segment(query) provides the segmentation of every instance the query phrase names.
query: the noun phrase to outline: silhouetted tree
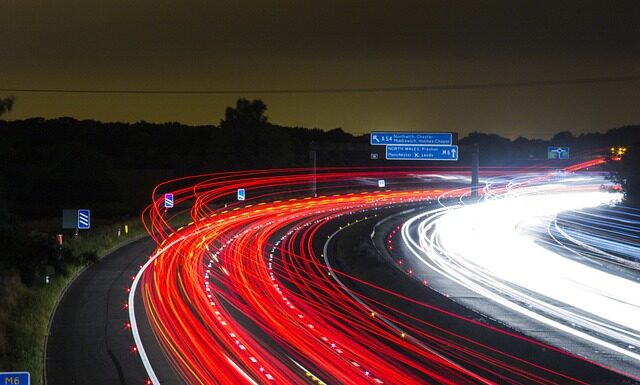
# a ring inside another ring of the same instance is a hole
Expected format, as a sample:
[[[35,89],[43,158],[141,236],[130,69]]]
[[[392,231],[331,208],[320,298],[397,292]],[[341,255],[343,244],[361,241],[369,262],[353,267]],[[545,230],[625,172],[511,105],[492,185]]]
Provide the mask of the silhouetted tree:
[[[268,118],[264,114],[267,109],[266,105],[262,100],[258,99],[251,101],[245,98],[241,98],[237,100],[235,108],[231,107],[227,107],[225,113],[225,119],[221,121],[220,126],[222,128],[238,127],[247,128],[262,126],[267,123]]]
[[[560,146],[567,146],[574,142],[575,138],[571,132],[567,131],[563,131],[554,135],[551,141],[552,144]]]
[[[1,116],[6,112],[11,111],[12,108],[14,103],[15,99],[12,95],[11,97],[0,99],[0,116]]]
[[[495,134],[486,134],[478,132],[472,132],[458,142],[463,146],[467,145],[478,144],[480,149],[480,164],[484,166],[491,165],[498,165],[503,164],[508,161],[508,150],[511,146],[511,142],[509,139],[501,137]]]
[[[8,226],[9,220],[9,216],[8,203],[6,197],[6,184],[4,176],[0,173],[0,229],[4,227],[4,226]]]
[[[628,203],[636,207],[640,207],[640,170],[638,167],[640,160],[640,143],[632,148],[624,160],[625,167],[621,176],[624,180],[627,190]]]

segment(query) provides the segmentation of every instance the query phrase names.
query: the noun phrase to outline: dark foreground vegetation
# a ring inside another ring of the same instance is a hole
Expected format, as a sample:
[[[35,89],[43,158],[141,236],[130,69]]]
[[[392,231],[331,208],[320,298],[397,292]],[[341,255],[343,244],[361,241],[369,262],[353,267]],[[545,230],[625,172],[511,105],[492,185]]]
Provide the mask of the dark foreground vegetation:
[[[107,123],[69,118],[47,119],[39,118],[11,121],[0,120],[0,270],[0,370],[27,369],[39,377],[42,353],[42,341],[53,304],[70,277],[82,266],[96,259],[109,248],[125,238],[116,236],[116,229],[126,221],[122,218],[137,215],[150,200],[152,188],[162,181],[184,175],[232,170],[311,166],[310,149],[317,149],[318,166],[334,166],[398,165],[403,162],[385,163],[381,148],[369,149],[369,135],[353,136],[338,128],[327,131],[297,127],[285,127],[269,122],[265,114],[267,107],[262,101],[239,99],[235,107],[229,107],[219,125],[188,126],[173,122],[163,124],[139,123]],[[609,147],[624,145],[629,149],[624,158],[608,167],[617,173],[617,180],[625,184],[630,200],[640,204],[640,158],[640,125],[610,129],[607,133],[574,136],[568,132],[561,132],[548,141],[519,138],[513,141],[494,135],[473,133],[457,141],[463,147],[476,143],[480,146],[480,162],[482,166],[531,165],[546,159],[547,146],[570,146],[572,157],[590,157],[609,154]],[[62,209],[91,208],[94,221],[103,225],[74,239],[66,232],[67,244],[61,248],[55,244],[55,233],[60,231]],[[11,110],[14,99],[0,99],[0,115]],[[463,152],[457,166],[469,166],[471,156]],[[370,152],[379,152],[380,160],[370,160]]]
[[[0,371],[31,371],[33,384],[42,384],[43,343],[48,327],[50,317],[55,304],[72,277],[84,266],[97,260],[113,247],[143,234],[144,230],[138,220],[130,220],[97,227],[89,232],[83,233],[77,238],[68,236],[62,247],[56,245],[50,234],[39,230],[29,230],[28,226],[43,229],[56,227],[50,222],[18,225],[19,229],[11,229],[4,226],[0,231],[0,241],[2,245],[0,265]],[[122,228],[124,224],[129,224],[129,233],[118,236],[118,227]]]

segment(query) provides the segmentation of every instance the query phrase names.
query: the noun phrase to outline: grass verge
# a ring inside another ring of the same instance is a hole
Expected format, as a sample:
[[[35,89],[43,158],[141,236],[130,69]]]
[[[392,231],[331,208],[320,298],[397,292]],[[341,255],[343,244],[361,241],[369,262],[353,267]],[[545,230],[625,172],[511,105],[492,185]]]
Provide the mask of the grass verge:
[[[6,277],[0,288],[0,293],[11,293],[0,300],[0,371],[30,371],[32,384],[43,384],[43,357],[44,341],[48,331],[50,317],[59,298],[67,286],[87,263],[68,266],[64,274],[52,275],[48,284],[40,282],[28,286],[23,284],[18,277]],[[81,233],[78,238],[69,237],[66,245],[73,254],[78,255],[93,253],[100,258],[119,245],[143,235],[145,231],[139,220],[124,222],[129,224],[129,234],[124,234],[124,223],[103,226]],[[121,228],[121,236],[118,236],[118,228]]]

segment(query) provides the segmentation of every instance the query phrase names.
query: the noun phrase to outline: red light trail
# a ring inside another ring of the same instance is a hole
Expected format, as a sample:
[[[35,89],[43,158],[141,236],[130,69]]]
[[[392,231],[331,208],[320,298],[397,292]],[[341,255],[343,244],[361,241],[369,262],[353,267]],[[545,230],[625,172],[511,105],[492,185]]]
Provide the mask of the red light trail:
[[[336,226],[347,226],[376,217],[385,208],[431,202],[446,193],[450,198],[469,194],[469,188],[444,187],[443,182],[428,189],[418,177],[420,169],[385,168],[381,169],[322,169],[315,180],[320,191],[353,191],[310,198],[294,198],[309,192],[312,177],[308,170],[275,170],[228,173],[182,178],[158,186],[153,195],[154,203],[142,214],[147,229],[158,244],[156,251],[134,279],[128,305],[130,314],[134,314],[136,288],[140,294],[144,310],[157,340],[174,368],[187,384],[294,384],[298,383],[363,384],[523,384],[588,383],[561,371],[547,368],[526,357],[518,357],[490,346],[485,341],[454,333],[428,319],[419,319],[404,311],[339,285],[337,280],[359,281],[326,265],[320,250]],[[445,318],[462,319],[475,327],[486,327],[488,332],[562,353],[557,349],[511,332],[504,331],[423,303],[418,303],[380,287],[372,288],[395,296],[398,301],[429,308]],[[188,209],[191,223],[174,230],[160,194],[170,188],[178,207]],[[393,180],[394,189],[382,190],[366,184],[377,179]],[[134,334],[136,353],[146,359],[140,336]],[[247,189],[247,202],[234,201],[237,188]],[[145,364],[152,383],[160,383],[147,359]],[[454,176],[462,173],[451,168],[437,170],[432,172]],[[500,175],[514,170],[488,170],[486,174]],[[132,316],[130,327],[135,330],[138,324]]]

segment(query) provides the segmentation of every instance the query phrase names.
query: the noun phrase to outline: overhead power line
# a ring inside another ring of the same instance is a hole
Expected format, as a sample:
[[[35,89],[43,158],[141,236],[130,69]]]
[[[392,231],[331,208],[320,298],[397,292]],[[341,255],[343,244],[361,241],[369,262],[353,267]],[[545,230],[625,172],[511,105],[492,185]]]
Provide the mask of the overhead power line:
[[[538,87],[620,82],[630,82],[640,80],[640,75],[632,76],[565,79],[525,81],[517,82],[472,83],[441,85],[400,86],[382,87],[327,88],[257,89],[211,89],[207,90],[185,89],[158,89],[154,90],[132,89],[73,89],[51,88],[0,88],[0,92],[33,93],[61,93],[94,94],[171,94],[182,95],[186,94],[199,95],[257,94],[328,94],[351,93],[378,93],[401,92],[438,91],[510,88],[527,87]]]

